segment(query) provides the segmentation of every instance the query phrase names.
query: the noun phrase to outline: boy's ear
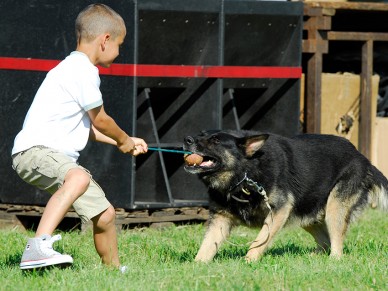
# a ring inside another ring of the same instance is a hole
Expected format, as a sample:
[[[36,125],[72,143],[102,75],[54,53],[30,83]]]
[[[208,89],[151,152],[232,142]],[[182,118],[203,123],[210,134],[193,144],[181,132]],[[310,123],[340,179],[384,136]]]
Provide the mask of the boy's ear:
[[[262,135],[251,136],[241,139],[241,144],[243,147],[245,151],[245,155],[248,157],[252,157],[265,143],[269,136],[269,134],[260,134]]]
[[[105,34],[101,35],[101,47],[102,51],[105,51],[106,42],[110,39],[110,34]]]

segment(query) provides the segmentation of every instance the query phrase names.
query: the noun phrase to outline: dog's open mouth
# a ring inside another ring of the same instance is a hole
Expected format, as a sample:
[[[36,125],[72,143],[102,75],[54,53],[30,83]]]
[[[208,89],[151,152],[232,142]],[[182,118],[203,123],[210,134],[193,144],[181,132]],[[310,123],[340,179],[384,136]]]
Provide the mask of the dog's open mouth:
[[[204,171],[214,169],[218,163],[217,164],[217,160],[213,157],[202,155],[195,153],[191,154],[186,154],[184,155],[185,165],[185,169],[190,172],[196,171],[196,172],[200,171]]]

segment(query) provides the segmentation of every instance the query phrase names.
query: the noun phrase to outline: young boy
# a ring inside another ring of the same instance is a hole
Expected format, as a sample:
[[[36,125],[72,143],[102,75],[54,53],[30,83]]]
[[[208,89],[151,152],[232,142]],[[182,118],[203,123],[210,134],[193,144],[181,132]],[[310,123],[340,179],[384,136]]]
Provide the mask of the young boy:
[[[143,139],[128,136],[104,110],[101,93],[99,89],[100,81],[96,64],[108,68],[119,54],[119,46],[123,43],[126,33],[124,21],[115,11],[103,4],[92,4],[82,11],[76,20],[77,49],[48,73],[37,93],[27,114],[22,129],[16,137],[12,151],[13,167],[23,180],[51,193],[52,195],[45,209],[37,229],[35,237],[29,239],[21,260],[20,269],[28,269],[53,265],[70,265],[73,261],[71,256],[58,253],[52,249],[53,242],[61,239],[60,235],[51,236],[58,225],[72,205],[83,222],[92,221],[95,247],[103,263],[111,266],[120,267],[115,224],[115,210],[106,198],[104,193],[86,169],[76,163],[79,153],[86,146],[88,139],[115,145],[123,153],[128,153],[134,156],[147,152],[147,145]]]

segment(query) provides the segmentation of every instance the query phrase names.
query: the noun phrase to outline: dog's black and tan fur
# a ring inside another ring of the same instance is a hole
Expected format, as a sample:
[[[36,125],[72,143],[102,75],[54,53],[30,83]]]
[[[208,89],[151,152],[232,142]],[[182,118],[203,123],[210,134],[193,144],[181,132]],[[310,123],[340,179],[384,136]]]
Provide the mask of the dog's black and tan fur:
[[[240,224],[261,228],[257,237],[251,245],[246,256],[246,261],[255,261],[264,253],[276,234],[286,223],[296,222],[314,237],[320,251],[330,251],[331,256],[338,257],[342,255],[344,238],[350,222],[355,218],[369,205],[388,210],[388,180],[349,142],[343,138],[326,135],[302,135],[292,138],[287,138],[272,134],[265,134],[249,131],[206,131],[195,137],[187,136],[184,142],[184,149],[200,155],[205,159],[200,165],[185,164],[185,171],[196,175],[208,186],[210,218],[209,225],[204,240],[196,257],[197,261],[207,262],[212,260],[220,246],[228,236],[233,226]]]

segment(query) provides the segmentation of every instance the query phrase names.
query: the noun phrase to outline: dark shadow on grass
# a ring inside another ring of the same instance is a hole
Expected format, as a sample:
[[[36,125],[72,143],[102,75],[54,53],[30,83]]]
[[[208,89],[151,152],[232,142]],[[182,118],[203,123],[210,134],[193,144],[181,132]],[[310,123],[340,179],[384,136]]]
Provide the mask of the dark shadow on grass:
[[[19,267],[19,265],[21,261],[22,253],[17,253],[13,254],[7,256],[9,257],[6,257],[5,261],[1,262],[1,265],[9,267]]]
[[[297,255],[299,256],[304,255],[308,253],[313,253],[315,249],[313,248],[303,248],[293,243],[288,243],[288,244],[281,247],[273,248],[269,249],[266,253],[272,256],[276,256],[293,255]]]
[[[178,254],[177,258],[180,263],[188,262],[193,261],[194,261],[195,257],[195,254],[188,252],[183,252],[179,254]]]
[[[313,248],[309,248],[301,247],[292,243],[287,244],[279,247],[270,248],[264,255],[265,256],[267,255],[275,257],[290,256],[302,256],[308,253],[313,253],[315,249]],[[159,253],[161,254],[160,259],[161,262],[173,261],[181,263],[194,261],[197,250],[195,253],[188,251],[179,252],[171,248],[165,248]],[[239,259],[244,258],[250,248],[247,246],[225,246],[217,253],[214,259],[220,261],[232,259]]]
[[[233,246],[233,247],[224,248],[218,252],[214,258],[214,259],[219,260],[236,259],[243,258],[246,254],[248,251],[248,247],[237,247]]]
[[[307,248],[301,247],[292,243],[288,243],[288,244],[280,247],[276,247],[270,248],[264,253],[264,256],[269,255],[278,257],[288,255],[292,255],[301,256],[307,254],[305,253],[310,253],[314,252],[315,248]],[[226,248],[219,251],[215,257],[215,259],[221,260],[228,259],[233,259],[244,258],[248,251],[250,247],[237,247],[233,246],[233,247]]]
[[[180,252],[178,252],[172,249],[168,249],[167,252],[165,249],[162,254],[161,252],[160,261],[163,263],[170,261],[174,261],[176,262],[183,263],[187,262],[194,261],[195,256],[196,255],[188,251]]]
[[[172,262],[186,263],[187,262],[193,262],[197,253],[198,249],[193,250],[192,246],[185,251],[177,251],[172,247],[162,246],[155,250],[161,263]],[[293,243],[288,243],[278,247],[273,247],[269,249],[265,252],[264,256],[280,257],[285,256],[301,256],[315,252],[315,248],[311,248],[301,247]],[[233,259],[244,259],[249,249],[249,245],[229,245],[225,244],[222,248],[216,255],[214,258],[216,260],[221,261]]]
[[[58,265],[43,267],[31,269],[22,270],[24,276],[28,277],[29,276],[44,276],[48,274],[51,270],[56,269],[63,269],[67,268],[72,265],[70,264],[66,264],[61,265]]]
[[[1,265],[12,268],[20,268],[20,264],[22,255],[22,253],[14,253],[16,254],[12,254],[7,257],[4,262],[1,262]],[[24,270],[19,270],[22,272],[23,276],[29,277],[32,276],[43,276],[46,272],[46,270],[42,268],[38,269]]]

